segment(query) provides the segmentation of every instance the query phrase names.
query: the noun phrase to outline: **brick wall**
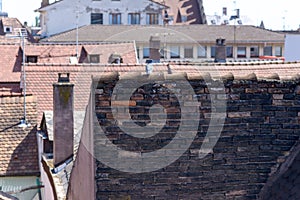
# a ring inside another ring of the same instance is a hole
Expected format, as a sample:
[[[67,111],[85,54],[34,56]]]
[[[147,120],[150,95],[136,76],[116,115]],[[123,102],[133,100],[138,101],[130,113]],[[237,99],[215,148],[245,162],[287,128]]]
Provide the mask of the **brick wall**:
[[[262,189],[267,183],[271,185],[276,180],[270,179],[283,165],[289,157],[291,149],[299,139],[300,131],[300,97],[299,80],[257,80],[255,76],[250,77],[240,80],[228,79],[224,80],[227,107],[225,123],[219,139],[212,152],[200,159],[198,154],[202,144],[207,142],[205,138],[211,119],[212,108],[211,100],[225,98],[216,88],[214,92],[207,87],[207,81],[200,78],[188,78],[189,82],[194,89],[195,95],[186,96],[186,99],[197,99],[200,103],[199,109],[200,113],[198,130],[197,134],[188,150],[177,160],[168,166],[153,172],[145,173],[133,173],[121,172],[96,161],[95,181],[97,199],[225,199],[257,199]],[[151,83],[138,88],[132,95],[129,104],[129,111],[133,120],[143,128],[149,123],[149,108],[155,104],[159,104],[164,107],[164,111],[167,115],[166,124],[158,134],[149,138],[135,138],[122,131],[115,120],[110,107],[113,99],[116,104],[124,104],[124,102],[118,102],[118,95],[123,95],[121,90],[116,96],[112,95],[115,86],[119,80],[116,75],[96,83],[95,102],[96,115],[101,128],[112,143],[122,149],[133,152],[140,152],[147,153],[164,147],[175,137],[182,115],[178,99],[162,85]],[[95,132],[95,156],[104,152],[96,152],[99,141]],[[134,75],[126,78],[135,79]],[[185,91],[181,90],[182,95],[185,96]]]

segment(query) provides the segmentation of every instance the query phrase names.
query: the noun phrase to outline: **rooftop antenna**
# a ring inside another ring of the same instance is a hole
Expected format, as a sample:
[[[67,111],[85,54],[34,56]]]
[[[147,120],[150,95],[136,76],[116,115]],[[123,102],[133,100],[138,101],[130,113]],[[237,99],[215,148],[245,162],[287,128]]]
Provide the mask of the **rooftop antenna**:
[[[286,16],[287,10],[285,10],[282,18],[283,22],[283,30],[286,30]]]
[[[79,59],[79,10],[80,0],[77,1],[76,10],[76,56],[78,62]]]
[[[25,128],[30,127],[31,125],[31,124],[27,122],[26,113],[26,71],[25,69],[26,65],[25,48],[26,45],[25,40],[28,37],[26,28],[15,28],[14,30],[14,34],[10,37],[19,38],[21,39],[21,46],[23,51],[22,56],[22,69],[23,77],[22,75],[23,91],[23,101],[24,113],[23,118],[22,118],[18,127]]]
[[[24,114],[23,118],[18,126],[24,128],[30,127],[32,125],[27,122],[26,113],[26,71],[25,66],[26,68],[25,46],[26,46],[25,42],[25,38],[27,38],[27,30],[25,28],[21,28],[20,30],[19,28],[19,37],[21,37],[22,43],[23,54],[22,55],[22,59],[23,77],[23,93],[24,97],[23,98]]]

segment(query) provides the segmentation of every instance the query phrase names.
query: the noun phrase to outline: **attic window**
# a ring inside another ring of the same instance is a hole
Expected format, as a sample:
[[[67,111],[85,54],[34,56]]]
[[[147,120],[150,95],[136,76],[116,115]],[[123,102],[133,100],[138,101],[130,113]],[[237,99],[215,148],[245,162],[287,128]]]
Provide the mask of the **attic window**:
[[[100,63],[100,55],[99,54],[95,54],[93,55],[89,55],[89,62],[92,63]]]
[[[26,56],[26,63],[37,63],[38,59],[38,57],[36,56]]]
[[[7,33],[12,33],[12,27],[9,26],[5,26],[4,28],[4,32]]]

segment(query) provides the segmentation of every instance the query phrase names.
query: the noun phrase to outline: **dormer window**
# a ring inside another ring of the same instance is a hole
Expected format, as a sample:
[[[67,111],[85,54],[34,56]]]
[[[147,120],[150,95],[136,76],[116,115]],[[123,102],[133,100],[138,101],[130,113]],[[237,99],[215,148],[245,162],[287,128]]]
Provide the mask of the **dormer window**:
[[[4,32],[7,33],[12,33],[12,27],[10,26],[4,26]]]
[[[31,56],[26,56],[26,63],[37,63],[38,60],[38,56],[34,56],[30,55]]]
[[[100,63],[100,55],[98,54],[92,54],[94,55],[89,55],[89,62],[92,63]]]

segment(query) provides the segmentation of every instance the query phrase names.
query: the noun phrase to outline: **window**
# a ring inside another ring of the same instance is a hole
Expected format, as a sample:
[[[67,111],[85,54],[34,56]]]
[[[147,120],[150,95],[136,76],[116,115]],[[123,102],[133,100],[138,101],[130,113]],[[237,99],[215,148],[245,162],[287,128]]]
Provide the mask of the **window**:
[[[259,57],[259,47],[257,46],[252,46],[254,47],[250,47],[250,56],[251,58],[255,58]]]
[[[276,46],[275,49],[275,56],[280,56],[278,57],[282,56],[282,47],[280,46]]]
[[[136,52],[137,58],[140,58],[140,47],[136,47]]]
[[[164,47],[161,47],[159,51],[160,55],[160,58],[166,58],[167,55],[165,54],[167,53],[164,49]]]
[[[101,13],[91,13],[91,24],[103,24],[103,14]]]
[[[109,24],[121,24],[121,13],[111,13],[109,16]]]
[[[96,54],[92,55],[89,55],[89,62],[92,63],[99,63],[100,61],[100,55]]]
[[[38,57],[36,56],[26,56],[26,63],[37,63],[38,59]]]
[[[267,56],[272,56],[272,46],[268,46],[264,47],[264,55]]]
[[[245,58],[246,56],[246,47],[237,47],[237,57],[240,58]]]
[[[229,58],[233,58],[233,47],[231,46],[226,46],[226,57]]]
[[[5,33],[11,33],[12,31],[12,27],[8,26],[5,26],[4,29]]]
[[[149,47],[144,47],[143,50],[143,58],[149,58],[150,56],[150,51]]]
[[[173,58],[180,58],[180,47],[178,46],[171,46],[170,49],[170,57]]]
[[[214,58],[216,55],[216,46],[211,46],[211,58]]]
[[[154,13],[148,13],[146,16],[146,24],[158,24],[158,20],[159,22],[158,18],[159,18],[158,14]]]
[[[198,46],[198,49],[197,54],[198,58],[205,58],[208,56],[206,55],[207,47],[205,46]]]
[[[184,58],[193,58],[193,47],[184,47]]]
[[[140,24],[140,14],[138,13],[129,13],[128,16],[128,24]]]

